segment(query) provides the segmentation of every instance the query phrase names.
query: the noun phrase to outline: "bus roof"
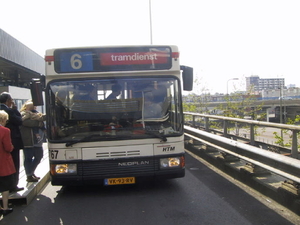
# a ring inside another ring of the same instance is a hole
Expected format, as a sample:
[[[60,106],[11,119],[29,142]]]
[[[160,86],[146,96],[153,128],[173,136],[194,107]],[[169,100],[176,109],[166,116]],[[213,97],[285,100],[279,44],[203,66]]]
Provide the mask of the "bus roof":
[[[46,56],[51,55],[53,55],[53,53],[55,50],[62,49],[70,50],[73,49],[88,49],[105,48],[136,48],[136,49],[148,47],[154,48],[165,47],[167,46],[171,48],[173,52],[178,52],[178,46],[176,45],[110,45],[106,46],[87,46],[71,47],[59,48],[55,48],[47,49],[46,52]]]

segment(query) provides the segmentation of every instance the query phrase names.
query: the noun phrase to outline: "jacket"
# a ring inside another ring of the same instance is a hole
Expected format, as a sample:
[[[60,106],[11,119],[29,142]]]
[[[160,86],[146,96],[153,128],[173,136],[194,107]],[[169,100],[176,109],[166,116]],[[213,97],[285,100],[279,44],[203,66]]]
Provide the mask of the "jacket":
[[[16,173],[15,167],[14,164],[11,153],[14,147],[12,144],[11,139],[11,133],[10,129],[6,128],[7,127],[0,126],[0,176],[7,176]]]
[[[17,109],[13,109],[9,108],[4,104],[0,104],[0,109],[5,111],[8,114],[9,118],[9,119],[5,127],[9,128],[10,130],[11,140],[13,145],[15,149],[21,149],[23,148],[23,144],[21,135],[20,131],[20,127],[22,124],[22,119],[21,115]]]
[[[28,119],[23,121],[23,125],[20,128],[22,138],[24,146],[24,148],[30,148],[34,147],[35,142],[35,138],[33,130],[33,128],[35,128],[39,127],[40,122],[36,120],[35,120]]]

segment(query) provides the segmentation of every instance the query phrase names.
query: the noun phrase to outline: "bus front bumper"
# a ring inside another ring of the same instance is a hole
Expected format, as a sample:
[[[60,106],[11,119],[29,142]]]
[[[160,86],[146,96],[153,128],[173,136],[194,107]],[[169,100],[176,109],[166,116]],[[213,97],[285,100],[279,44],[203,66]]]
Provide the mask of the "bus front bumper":
[[[152,179],[167,179],[185,177],[185,162],[184,155],[174,155],[167,158],[162,158],[146,157],[137,159],[135,158],[129,159],[86,161],[80,161],[69,163],[70,164],[56,162],[56,164],[50,163],[51,169],[51,181],[52,185],[86,185],[91,184],[98,185],[102,185],[106,183],[107,179],[120,178],[133,178],[137,183],[139,180]]]

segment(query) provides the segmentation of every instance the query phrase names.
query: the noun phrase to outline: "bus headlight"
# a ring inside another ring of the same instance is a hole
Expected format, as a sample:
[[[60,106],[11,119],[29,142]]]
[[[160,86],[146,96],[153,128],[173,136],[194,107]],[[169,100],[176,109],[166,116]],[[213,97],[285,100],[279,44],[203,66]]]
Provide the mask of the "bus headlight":
[[[171,168],[175,168],[182,167],[182,157],[169,157],[171,158],[166,158],[160,159],[160,168],[162,169]]]
[[[54,164],[52,165],[51,166],[51,173],[54,174],[77,174],[77,165],[75,164]]]

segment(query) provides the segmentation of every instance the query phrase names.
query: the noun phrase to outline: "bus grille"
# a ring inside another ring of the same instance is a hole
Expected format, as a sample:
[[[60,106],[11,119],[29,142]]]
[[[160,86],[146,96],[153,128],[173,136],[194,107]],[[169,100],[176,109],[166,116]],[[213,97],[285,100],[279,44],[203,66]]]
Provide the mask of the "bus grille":
[[[96,153],[96,157],[99,158],[105,158],[122,157],[139,156],[140,154],[140,150],[128,150],[130,151],[125,151],[109,152],[102,152]]]
[[[159,170],[159,161],[157,158],[156,160],[152,158],[134,158],[107,160],[89,161],[85,161],[80,165],[79,163],[78,168],[80,172],[81,170],[83,177],[91,179],[101,179],[110,177],[127,176],[151,175],[155,173],[154,172]]]

